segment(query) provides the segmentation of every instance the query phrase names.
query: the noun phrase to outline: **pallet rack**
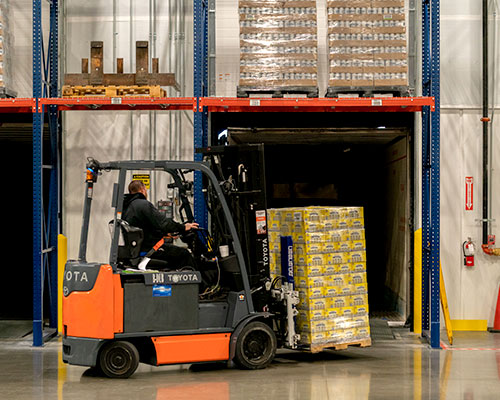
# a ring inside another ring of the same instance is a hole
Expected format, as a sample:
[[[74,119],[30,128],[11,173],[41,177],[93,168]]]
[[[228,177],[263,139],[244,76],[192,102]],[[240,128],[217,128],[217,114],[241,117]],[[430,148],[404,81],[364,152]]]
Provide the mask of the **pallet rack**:
[[[49,328],[57,328],[57,237],[60,230],[60,129],[59,116],[62,110],[194,110],[194,148],[203,147],[208,145],[208,117],[212,112],[421,112],[422,120],[422,332],[429,340],[431,347],[440,348],[439,296],[440,168],[440,115],[439,24],[440,0],[422,1],[422,83],[423,97],[398,98],[320,99],[260,99],[214,98],[209,97],[208,61],[213,59],[213,48],[209,56],[209,19],[214,16],[213,2],[194,0],[194,92],[192,98],[85,98],[63,99],[58,97],[58,25],[59,15],[58,0],[51,0],[50,7],[49,45],[47,55],[43,50],[42,15],[42,0],[33,0],[33,98],[23,99],[0,99],[0,113],[33,113],[33,346],[42,346],[44,341],[43,316],[43,287],[48,281],[50,308]],[[207,224],[200,176],[195,176],[195,218],[202,226]],[[43,163],[42,154],[43,124],[46,117],[49,123],[50,149],[47,163]],[[48,195],[43,200],[43,187],[49,187]],[[195,160],[201,160],[201,154],[195,154]]]

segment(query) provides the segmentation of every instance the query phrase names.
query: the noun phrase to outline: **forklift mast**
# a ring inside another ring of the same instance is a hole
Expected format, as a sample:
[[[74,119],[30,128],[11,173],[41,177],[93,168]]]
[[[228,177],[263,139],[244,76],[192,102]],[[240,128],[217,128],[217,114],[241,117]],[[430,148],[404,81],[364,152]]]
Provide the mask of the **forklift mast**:
[[[261,287],[269,277],[269,248],[267,230],[267,214],[265,168],[264,163],[264,146],[260,144],[252,144],[248,145],[226,146],[216,146],[196,150],[203,154],[205,160],[210,162],[211,168],[217,177],[229,203],[232,215],[242,246],[243,253],[248,270],[250,285],[253,288]]]

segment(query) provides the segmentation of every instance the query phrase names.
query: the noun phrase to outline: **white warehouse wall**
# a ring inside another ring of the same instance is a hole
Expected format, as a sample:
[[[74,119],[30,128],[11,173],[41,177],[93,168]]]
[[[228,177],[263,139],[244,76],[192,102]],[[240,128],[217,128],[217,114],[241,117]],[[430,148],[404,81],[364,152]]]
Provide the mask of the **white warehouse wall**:
[[[441,128],[441,258],[452,319],[487,319],[492,326],[500,277],[500,259],[484,255],[478,250],[475,268],[464,269],[460,245],[470,236],[479,248],[481,241],[481,227],[479,221],[482,217],[481,191],[482,171],[481,77],[481,3],[462,0],[442,0],[441,5],[441,99],[442,105]],[[133,158],[147,158],[150,154],[149,114],[145,112],[128,113],[72,112],[66,114],[64,128],[64,172],[63,193],[65,218],[63,232],[69,239],[69,257],[74,258],[77,254],[83,199],[85,157],[93,156],[99,159],[125,159],[131,156],[131,136],[134,144]],[[88,57],[90,40],[105,40],[106,72],[111,72],[112,30],[112,15],[111,2],[66,0],[66,62],[68,72],[79,72],[81,58]],[[217,95],[234,95],[237,82],[238,28],[236,0],[217,0]],[[10,1],[15,23],[12,25],[15,50],[14,88],[20,97],[31,97],[31,0]],[[494,194],[492,203],[493,233],[499,236],[500,198],[494,195],[500,192],[500,118],[495,117],[494,122],[492,190]],[[126,72],[130,67],[129,25],[128,20],[130,0],[119,0],[118,5],[117,56],[124,58]],[[168,30],[167,26],[168,1],[158,1],[158,55],[160,59],[160,71],[168,73]],[[95,209],[101,221],[98,229],[94,226],[89,249],[89,260],[101,260],[109,235],[104,229],[110,215],[105,210]],[[133,40],[146,40],[149,33],[148,3],[132,0],[134,17]],[[176,154],[169,142],[169,113],[158,114],[157,133],[157,157],[161,158]],[[186,84],[185,95],[190,96],[192,91],[192,2],[187,2],[186,47]],[[192,158],[192,128],[187,116],[182,112],[182,139],[180,157],[186,159]],[[474,176],[474,211],[465,211],[465,176]],[[498,106],[500,99],[500,80],[496,79],[494,104]],[[104,177],[97,185],[106,186],[107,181]],[[497,71],[500,61],[496,53],[495,66]],[[110,209],[106,199],[104,208]],[[133,130],[130,124],[131,113]]]
[[[500,277],[500,258],[486,255],[480,250],[482,239],[482,149],[482,48],[481,2],[447,1],[442,3],[441,13],[442,42],[441,46],[442,66],[441,90],[442,94],[441,159],[441,259],[452,319],[487,319],[489,327],[493,324]],[[499,236],[500,200],[496,195],[500,189],[500,160],[499,123],[498,118],[493,118],[492,164],[493,170],[490,182],[493,195],[491,204],[492,234]],[[495,82],[490,84],[490,100],[496,107],[499,103],[500,90],[497,70],[500,62],[498,51],[498,32],[494,27],[499,22],[490,17],[490,70],[495,72]],[[476,245],[477,253],[475,266],[469,269],[463,265],[462,244],[470,236]],[[474,206],[472,211],[465,211],[465,177],[474,177]],[[499,111],[495,106],[495,114]]]

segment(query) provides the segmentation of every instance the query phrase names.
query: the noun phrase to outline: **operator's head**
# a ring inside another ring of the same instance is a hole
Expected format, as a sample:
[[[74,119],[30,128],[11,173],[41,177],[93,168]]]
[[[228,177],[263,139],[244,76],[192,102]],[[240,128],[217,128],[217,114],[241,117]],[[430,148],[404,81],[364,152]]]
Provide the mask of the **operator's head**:
[[[147,198],[147,192],[145,184],[141,181],[137,180],[134,180],[129,184],[128,189],[130,194],[141,193]]]

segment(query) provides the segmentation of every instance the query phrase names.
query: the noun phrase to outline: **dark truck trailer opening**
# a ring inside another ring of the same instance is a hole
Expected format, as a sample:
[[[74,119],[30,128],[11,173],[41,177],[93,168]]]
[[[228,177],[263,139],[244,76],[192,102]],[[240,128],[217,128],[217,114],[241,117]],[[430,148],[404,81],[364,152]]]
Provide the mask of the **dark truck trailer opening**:
[[[376,127],[320,128],[237,128],[229,127],[227,131],[227,144],[234,146],[255,143],[264,143],[266,198],[267,208],[298,207],[315,205],[334,206],[364,206],[367,249],[367,269],[370,312],[376,316],[385,316],[402,321],[410,320],[412,307],[413,217],[413,143],[410,119],[395,121],[402,126],[396,127],[384,126],[374,119]],[[359,123],[370,123],[369,119],[361,119]],[[307,117],[311,125],[316,122]],[[223,132],[219,126],[218,133]]]

